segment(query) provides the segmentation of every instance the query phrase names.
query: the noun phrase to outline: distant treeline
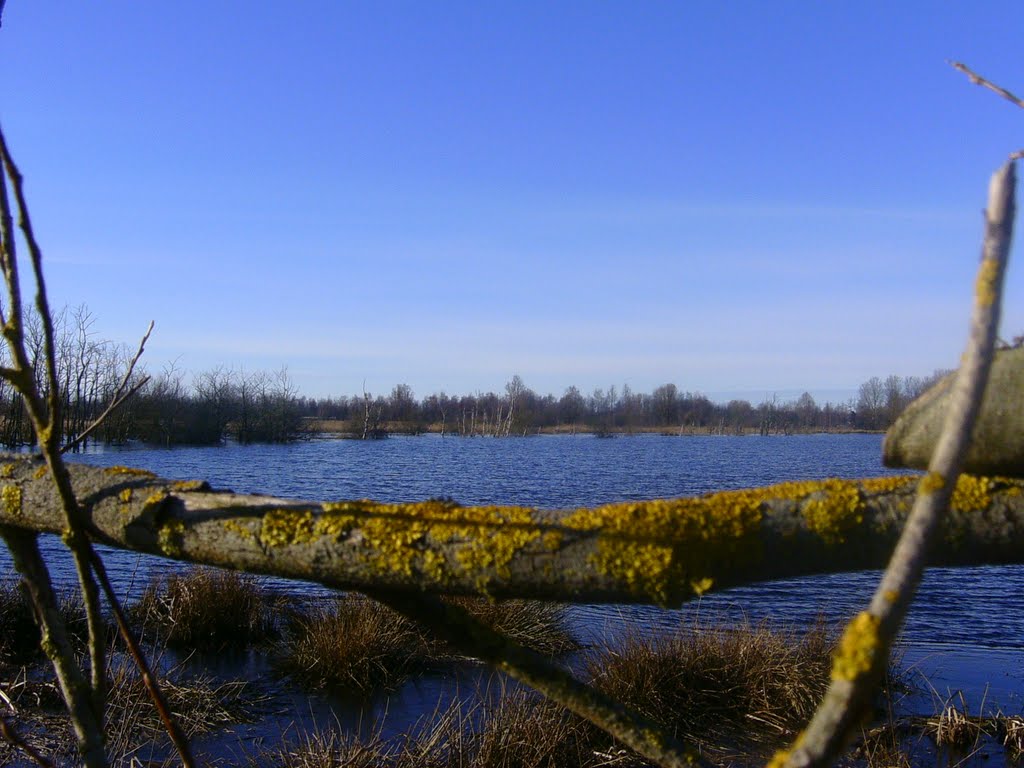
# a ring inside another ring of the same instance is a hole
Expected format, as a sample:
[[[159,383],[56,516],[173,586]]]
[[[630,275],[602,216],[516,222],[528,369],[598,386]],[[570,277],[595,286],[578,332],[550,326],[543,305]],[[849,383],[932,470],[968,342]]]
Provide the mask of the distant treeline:
[[[803,432],[869,430],[884,430],[909,403],[945,373],[940,371],[927,378],[890,376],[885,379],[874,377],[860,386],[859,396],[844,403],[819,405],[808,392],[789,402],[772,398],[755,405],[745,399],[716,404],[701,393],[685,391],[668,382],[648,394],[635,392],[627,385],[598,389],[586,395],[573,385],[560,396],[537,394],[516,375],[505,385],[504,391],[464,395],[432,394],[418,401],[408,385],[398,384],[387,396],[365,393],[348,397],[299,399],[301,413],[322,423],[334,423],[352,435],[363,438],[384,436],[392,432],[416,433],[428,430],[463,436],[495,436],[526,435],[542,431],[586,431],[601,435],[645,431],[724,434],[789,434]]]
[[[130,385],[142,383],[136,395],[108,418],[92,438],[110,444],[140,441],[151,444],[218,444],[228,440],[243,442],[284,442],[302,439],[323,428],[364,439],[432,431],[461,436],[524,436],[542,431],[591,432],[601,435],[646,431],[677,433],[764,434],[885,429],[914,397],[941,376],[872,378],[860,386],[858,397],[844,403],[819,405],[808,392],[793,401],[766,400],[755,405],[745,399],[716,404],[700,393],[680,390],[675,384],[664,384],[648,394],[613,386],[585,394],[572,385],[560,396],[538,394],[513,375],[502,391],[451,396],[443,392],[417,399],[408,384],[398,384],[387,396],[364,392],[349,396],[314,398],[300,396],[286,371],[249,373],[219,368],[191,375],[172,366],[142,382],[142,372],[132,374]],[[56,319],[62,430],[66,440],[73,440],[104,410],[123,379],[134,350],[94,339],[93,318],[85,307],[63,311]],[[9,448],[33,444],[34,437],[19,395],[0,380],[0,444]],[[42,329],[33,326],[28,333],[28,347],[37,360],[42,350]],[[45,381],[39,380],[40,391],[46,392]]]

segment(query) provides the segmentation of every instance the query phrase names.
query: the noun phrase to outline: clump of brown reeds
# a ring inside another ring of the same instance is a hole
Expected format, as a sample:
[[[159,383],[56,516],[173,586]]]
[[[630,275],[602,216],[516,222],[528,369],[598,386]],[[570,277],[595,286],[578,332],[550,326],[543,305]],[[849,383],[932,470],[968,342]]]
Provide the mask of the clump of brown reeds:
[[[472,735],[467,741],[469,759],[447,763],[452,766],[465,764],[474,768],[580,767],[620,765],[626,758],[625,751],[608,746],[611,740],[586,721],[550,700],[531,692],[519,688],[504,694],[494,705],[484,705]]]
[[[487,626],[542,654],[553,656],[579,650],[581,646],[568,625],[565,606],[561,604],[519,599],[501,600],[489,600],[485,598],[463,597],[450,597],[445,600],[460,606]]]
[[[41,659],[40,633],[35,621],[30,600],[19,582],[0,582],[0,663],[17,666],[28,664]],[[87,624],[84,610],[80,602],[66,596],[60,599],[59,607],[72,642],[82,646],[87,633]]]
[[[238,723],[251,721],[258,704],[266,698],[257,693],[250,682],[242,680],[219,680],[209,675],[184,675],[176,668],[162,675],[160,685],[169,707],[186,736],[211,732]],[[119,758],[144,750],[169,745],[165,728],[136,667],[122,663],[114,666],[108,681],[107,724],[108,753]]]
[[[494,703],[454,701],[447,708],[420,722],[404,737],[390,741],[381,739],[379,730],[363,737],[355,733],[343,733],[333,728],[304,733],[293,743],[274,750],[268,750],[253,759],[253,764],[291,768],[384,768],[583,768],[624,765],[619,757],[593,750],[590,743],[592,728],[582,720],[539,695],[518,688],[503,695]]]
[[[1019,760],[1024,754],[1024,717],[1017,715],[1001,717],[997,734],[1009,757],[1014,760]]]
[[[354,594],[347,594],[332,602],[309,605],[292,612],[289,622],[288,636],[281,650],[279,665],[282,670],[307,687],[366,693],[375,688],[391,689],[426,664],[430,657],[428,642],[424,635],[413,622],[376,601]]]
[[[938,747],[964,752],[976,747],[984,732],[987,721],[983,718],[971,716],[965,699],[961,691],[944,702],[937,714],[925,720],[924,727],[925,733],[930,736]]]
[[[129,611],[130,617],[148,633],[153,633],[171,649],[217,651],[240,648],[272,638],[277,634],[271,601],[255,576],[211,568],[194,568],[181,573],[154,579]]]
[[[822,621],[802,633],[776,629],[764,622],[755,625],[745,624],[732,628],[695,624],[672,633],[654,635],[630,634],[620,645],[603,647],[588,660],[588,669],[595,686],[671,730],[682,739],[710,748],[764,744],[790,737],[810,716],[826,689],[829,680],[833,642]]]
[[[221,680],[208,675],[182,674],[180,667],[161,674],[161,688],[177,721],[187,736],[211,732],[239,723],[252,721],[268,697],[260,694],[252,683],[242,680]],[[141,755],[156,756],[173,754],[166,731],[136,668],[119,656],[115,656],[108,677],[108,691],[105,722],[107,749],[113,764],[128,765],[131,757]],[[20,736],[42,754],[46,755],[58,765],[76,765],[77,746],[61,695],[52,674],[29,677],[23,674],[11,684],[4,684],[6,710],[16,713],[14,719]],[[0,739],[0,765],[21,764],[16,748]]]
[[[357,594],[348,594],[331,603],[312,604],[290,611],[288,636],[281,649],[279,667],[307,687],[368,692],[375,688],[392,689],[412,674],[450,657],[444,645],[431,639],[417,624],[377,602]],[[579,645],[567,625],[564,606],[521,600],[493,601],[477,598],[447,598],[460,605],[487,625],[540,652],[552,655],[578,649]]]

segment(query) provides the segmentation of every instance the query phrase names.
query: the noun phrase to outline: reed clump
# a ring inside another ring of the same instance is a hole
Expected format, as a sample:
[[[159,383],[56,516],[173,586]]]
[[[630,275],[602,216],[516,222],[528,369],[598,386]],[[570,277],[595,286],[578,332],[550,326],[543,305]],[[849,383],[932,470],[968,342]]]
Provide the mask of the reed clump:
[[[221,651],[242,648],[271,639],[278,634],[271,601],[256,577],[232,571],[197,567],[181,573],[153,579],[138,601],[129,608],[129,617],[147,633],[152,633],[168,647],[176,650]]]
[[[431,658],[428,639],[413,622],[376,601],[354,594],[347,594],[334,601],[310,605],[294,610],[288,621],[287,637],[280,651],[278,663],[280,669],[307,688],[368,693],[375,689],[393,689],[410,675],[423,668]]]
[[[469,597],[450,597],[445,600],[461,607],[485,625],[539,653],[554,656],[580,650],[581,646],[569,626],[565,604],[518,599],[497,600]]]
[[[828,686],[834,641],[821,621],[803,633],[776,629],[766,622],[732,628],[696,623],[672,633],[650,635],[633,632],[617,645],[605,645],[587,661],[587,669],[595,686],[675,733],[678,737],[714,751],[720,748],[755,748],[791,737],[807,720]]]
[[[406,736],[390,741],[381,738],[379,731],[363,736],[330,728],[303,733],[291,744],[264,751],[250,760],[253,766],[284,766],[288,768],[496,768],[598,768],[602,766],[625,765],[606,754],[593,751],[590,745],[591,728],[584,721],[540,696],[521,688],[503,694],[496,702],[455,700],[445,709],[418,723]]]
[[[29,597],[18,582],[7,581],[0,583],[0,665],[21,666],[40,660],[43,656],[40,646],[40,633],[34,617]],[[65,596],[59,599],[59,609],[73,644],[79,648],[83,647],[87,633],[87,623],[84,610],[79,602]]]

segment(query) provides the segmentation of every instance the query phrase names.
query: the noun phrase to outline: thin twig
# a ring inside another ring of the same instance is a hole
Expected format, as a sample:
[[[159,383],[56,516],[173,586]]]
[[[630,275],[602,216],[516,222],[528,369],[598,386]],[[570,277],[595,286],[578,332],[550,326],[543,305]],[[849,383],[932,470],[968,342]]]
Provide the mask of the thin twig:
[[[92,566],[113,613],[119,632],[140,672],[142,680],[173,743],[179,754],[184,768],[193,768],[195,764],[187,738],[180,728],[169,708],[167,701],[162,692],[159,683],[126,620],[101,559],[94,549],[90,547]]]
[[[140,389],[150,380],[150,376],[145,376],[127,391],[125,389],[136,366],[144,351],[145,345],[155,327],[152,320],[140,342],[137,350],[130,362],[123,377],[106,409],[84,430],[73,441],[66,444],[61,448],[61,453],[65,453],[82,443],[90,434],[98,428],[111,413]]]
[[[42,755],[18,734],[6,717],[0,717],[0,735],[13,746],[22,751],[37,764],[46,768],[54,768],[54,763],[50,760]]]
[[[71,552],[82,595],[87,620],[92,694],[101,722],[105,702],[106,670],[105,626],[102,615],[98,589],[89,565],[88,542],[85,536],[81,516],[68,473],[60,454],[61,401],[57,369],[54,326],[48,300],[42,264],[42,252],[34,233],[24,190],[24,179],[13,160],[0,131],[0,146],[4,168],[10,180],[18,211],[18,223],[28,250],[36,284],[35,306],[43,331],[46,384],[48,389],[44,403],[34,384],[25,384],[25,379],[11,382],[17,386],[20,382],[24,399],[50,473],[62,499],[68,526],[64,539]],[[27,371],[24,351],[11,347],[15,367]],[[21,315],[15,316],[12,309],[10,321],[21,325]]]
[[[984,393],[997,337],[1003,279],[1013,233],[1015,198],[1015,165],[1011,160],[995,173],[990,182],[982,258],[977,281],[968,342],[950,401],[946,421],[925,476],[921,479],[911,515],[867,611],[862,612],[850,623],[842,639],[833,666],[832,683],[806,731],[783,762],[788,766],[824,766],[836,757],[860,720],[888,663],[890,649],[908,611],[923,571],[930,544],[938,533],[958,477]]]
[[[1021,108],[1024,108],[1024,101],[1007,90],[979,75],[973,71],[963,63],[957,61],[947,60],[950,65],[967,76],[971,82],[982,87],[989,89],[1010,102]]]

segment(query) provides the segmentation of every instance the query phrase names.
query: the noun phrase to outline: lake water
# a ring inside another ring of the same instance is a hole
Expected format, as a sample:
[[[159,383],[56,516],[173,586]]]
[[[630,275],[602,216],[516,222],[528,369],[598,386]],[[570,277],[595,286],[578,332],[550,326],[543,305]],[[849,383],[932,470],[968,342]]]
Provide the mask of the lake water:
[[[856,434],[776,437],[674,437],[647,435],[600,439],[585,435],[495,439],[429,436],[392,438],[379,441],[319,440],[281,446],[230,446],[219,448],[99,448],[71,459],[100,465],[123,464],[148,469],[168,478],[206,479],[216,488],[313,500],[360,498],[399,502],[444,496],[466,504],[512,504],[563,509],[615,501],[679,496],[801,479],[890,475],[880,464],[881,436]],[[984,695],[1008,713],[1021,712],[1021,671],[1024,660],[1024,619],[1016,598],[1024,592],[1024,567],[988,567],[964,569],[933,569],[926,576],[903,635],[904,664],[921,671],[939,697],[961,688],[975,706]],[[583,640],[600,640],[632,626],[669,628],[699,616],[733,621],[769,619],[785,625],[804,626],[822,614],[836,622],[853,614],[867,604],[878,573],[856,573],[775,582],[714,593],[674,611],[632,606],[577,606],[571,612]],[[108,566],[120,589],[137,591],[152,571],[178,565],[113,550],[107,554]],[[72,583],[62,563],[59,544],[52,538],[47,546],[60,578]],[[922,711],[933,711],[928,691],[920,702]],[[0,567],[11,572],[5,552]],[[288,585],[294,589],[312,590],[311,585]]]

